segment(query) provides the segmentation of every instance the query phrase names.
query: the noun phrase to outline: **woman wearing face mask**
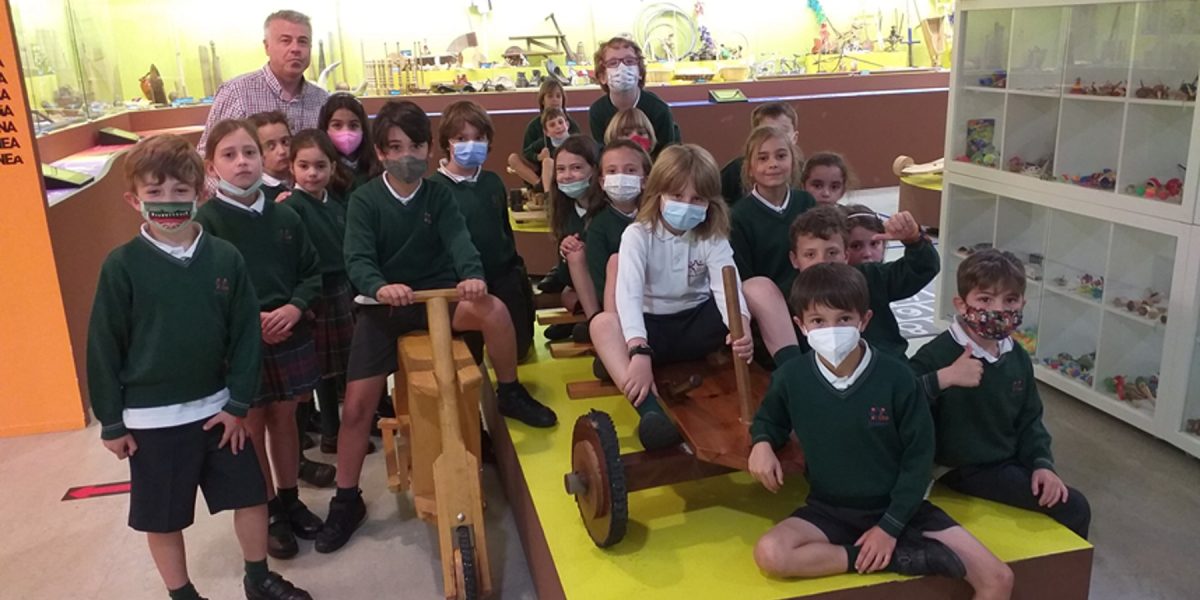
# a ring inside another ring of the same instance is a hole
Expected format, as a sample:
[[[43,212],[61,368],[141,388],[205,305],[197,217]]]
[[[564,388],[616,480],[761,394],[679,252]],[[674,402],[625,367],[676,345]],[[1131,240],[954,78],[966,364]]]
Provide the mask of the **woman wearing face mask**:
[[[674,145],[664,150],[647,178],[644,199],[634,223],[623,232],[616,279],[616,312],[604,312],[592,319],[591,332],[597,355],[612,378],[639,412],[638,437],[646,450],[676,446],[682,440],[657,401],[652,365],[700,359],[729,343],[738,360],[750,360],[752,353],[748,312],[739,286],[737,292],[744,314],[728,316],[721,269],[735,264],[728,240],[729,214],[721,195],[719,170],[710,153],[696,145]],[[739,339],[730,339],[728,322],[740,318],[746,335]]]
[[[349,193],[373,176],[382,172],[374,152],[364,140],[370,138],[369,121],[362,105],[355,97],[348,93],[338,93],[330,96],[322,108],[318,118],[318,129],[325,131],[331,140],[339,155],[337,170],[344,170],[350,174],[350,186],[338,186],[333,190],[337,195],[348,198]]]
[[[618,111],[636,107],[643,112],[652,124],[657,144],[649,151],[654,158],[665,146],[678,141],[675,124],[668,105],[654,94],[643,89],[646,73],[644,56],[638,44],[626,38],[614,37],[600,46],[595,55],[596,76],[606,94],[595,101],[589,108],[589,127],[597,142],[602,143],[609,124]]]
[[[600,303],[587,269],[584,238],[586,219],[592,206],[599,203],[599,190],[593,182],[598,171],[595,144],[589,137],[578,135],[568,137],[559,147],[551,168],[553,175],[550,191],[549,215],[551,230],[559,244],[560,259],[554,270],[539,283],[541,290],[553,289],[560,290],[564,308],[574,313],[581,313],[589,319],[600,311]],[[591,342],[585,323],[552,325],[546,328],[546,337],[552,341],[564,339],[569,336],[579,343]]]

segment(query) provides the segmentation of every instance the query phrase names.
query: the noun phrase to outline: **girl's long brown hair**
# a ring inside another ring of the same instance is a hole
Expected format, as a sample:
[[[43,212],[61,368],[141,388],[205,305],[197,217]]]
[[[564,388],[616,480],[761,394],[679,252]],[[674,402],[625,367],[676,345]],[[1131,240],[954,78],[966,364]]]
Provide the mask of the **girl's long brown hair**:
[[[662,221],[661,208],[663,194],[681,194],[690,182],[698,194],[709,201],[705,221],[692,230],[701,240],[715,237],[728,238],[730,223],[728,208],[721,195],[720,174],[718,166],[710,153],[700,146],[693,144],[679,144],[666,147],[655,162],[646,182],[642,200],[636,220],[656,226]]]

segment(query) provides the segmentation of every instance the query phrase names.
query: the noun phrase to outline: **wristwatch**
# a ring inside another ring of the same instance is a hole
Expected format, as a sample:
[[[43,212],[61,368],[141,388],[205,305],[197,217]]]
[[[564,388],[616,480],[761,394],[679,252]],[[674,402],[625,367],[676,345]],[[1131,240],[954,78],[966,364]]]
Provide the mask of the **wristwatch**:
[[[642,344],[629,349],[629,357],[632,358],[638,355],[644,355],[649,357],[653,357],[654,353],[651,347],[645,344]]]

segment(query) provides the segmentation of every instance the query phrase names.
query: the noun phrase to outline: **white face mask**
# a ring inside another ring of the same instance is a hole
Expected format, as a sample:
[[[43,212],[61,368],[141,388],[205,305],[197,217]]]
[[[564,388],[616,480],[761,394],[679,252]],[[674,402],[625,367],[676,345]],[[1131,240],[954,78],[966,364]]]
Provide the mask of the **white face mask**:
[[[629,174],[609,174],[604,176],[603,183],[603,189],[606,194],[612,201],[625,203],[634,200],[641,192],[641,187],[642,181],[640,176]]]
[[[607,81],[610,88],[620,92],[626,92],[637,88],[639,76],[638,67],[634,66],[629,66],[622,64],[616,68],[607,70]]]
[[[857,346],[860,339],[860,332],[857,327],[845,326],[837,326],[810,330],[805,332],[810,347],[830,365],[836,369]]]
[[[233,197],[242,198],[250,196],[259,190],[263,182],[261,178],[252,183],[248,188],[241,188],[229,182],[223,178],[218,177],[218,189],[227,195]]]

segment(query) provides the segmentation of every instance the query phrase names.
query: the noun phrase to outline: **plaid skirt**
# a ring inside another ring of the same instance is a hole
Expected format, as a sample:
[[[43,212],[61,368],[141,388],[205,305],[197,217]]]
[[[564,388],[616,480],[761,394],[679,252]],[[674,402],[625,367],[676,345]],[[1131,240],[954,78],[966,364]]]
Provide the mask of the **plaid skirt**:
[[[345,274],[324,275],[321,298],[312,306],[315,319],[313,327],[317,358],[322,377],[328,377],[345,373],[347,367],[350,349],[355,325],[353,295],[350,284]]]
[[[270,345],[264,344],[259,396],[254,405],[259,406],[274,402],[293,400],[297,396],[309,394],[315,388],[321,377],[311,324],[308,320],[301,319],[296,325],[291,336],[282,342]]]

